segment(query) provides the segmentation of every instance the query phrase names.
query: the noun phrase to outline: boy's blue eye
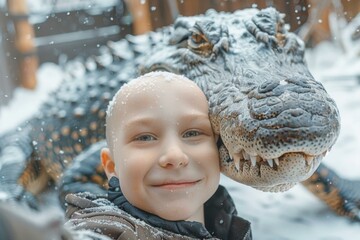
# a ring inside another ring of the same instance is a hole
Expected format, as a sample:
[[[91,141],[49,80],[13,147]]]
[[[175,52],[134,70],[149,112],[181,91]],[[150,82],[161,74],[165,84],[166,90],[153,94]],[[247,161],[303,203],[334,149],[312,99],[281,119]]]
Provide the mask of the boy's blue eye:
[[[157,139],[151,135],[142,135],[137,137],[134,139],[137,141],[152,141]]]
[[[195,137],[200,135],[201,133],[200,132],[195,130],[190,130],[192,131],[186,131],[188,132],[184,133],[183,137],[187,138],[190,137]]]

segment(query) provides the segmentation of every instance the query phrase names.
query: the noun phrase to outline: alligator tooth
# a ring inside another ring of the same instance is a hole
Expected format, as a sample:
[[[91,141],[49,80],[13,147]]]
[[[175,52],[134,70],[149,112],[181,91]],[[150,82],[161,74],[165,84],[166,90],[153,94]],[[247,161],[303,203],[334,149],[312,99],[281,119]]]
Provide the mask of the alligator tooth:
[[[310,165],[314,158],[314,156],[306,155],[305,156],[305,160],[307,165]]]
[[[244,149],[243,154],[245,160],[250,160],[250,156]]]
[[[273,163],[273,159],[268,159],[266,160],[268,164],[271,168],[272,168],[274,164]]]
[[[278,158],[274,158],[274,161],[277,166],[279,166],[279,159]]]
[[[236,171],[240,171],[240,157],[235,156],[234,158],[234,162],[235,168],[238,170]]]
[[[323,158],[324,157],[327,155],[327,151],[324,151],[322,154]]]
[[[256,161],[257,157],[256,156],[252,156],[250,155],[251,164],[253,167],[256,166]]]

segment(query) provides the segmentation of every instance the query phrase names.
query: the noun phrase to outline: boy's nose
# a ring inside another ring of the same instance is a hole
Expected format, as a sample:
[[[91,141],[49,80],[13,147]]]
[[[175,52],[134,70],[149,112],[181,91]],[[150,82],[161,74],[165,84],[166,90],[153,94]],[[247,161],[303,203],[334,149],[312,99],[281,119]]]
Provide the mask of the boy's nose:
[[[159,165],[164,168],[173,168],[184,167],[189,163],[189,159],[186,153],[178,146],[172,146],[168,148],[167,148],[159,159]]]

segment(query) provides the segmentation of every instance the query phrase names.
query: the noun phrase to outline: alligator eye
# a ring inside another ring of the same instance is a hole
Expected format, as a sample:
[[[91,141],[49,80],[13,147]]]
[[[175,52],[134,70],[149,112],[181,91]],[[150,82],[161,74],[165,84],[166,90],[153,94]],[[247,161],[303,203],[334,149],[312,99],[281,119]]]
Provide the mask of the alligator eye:
[[[203,35],[197,33],[193,33],[191,36],[191,40],[193,44],[197,44],[198,45],[206,43],[207,41],[204,37]]]
[[[190,30],[192,33],[188,40],[188,45],[191,50],[195,52],[206,56],[211,54],[212,46],[211,44],[203,33],[197,29],[192,29]]]

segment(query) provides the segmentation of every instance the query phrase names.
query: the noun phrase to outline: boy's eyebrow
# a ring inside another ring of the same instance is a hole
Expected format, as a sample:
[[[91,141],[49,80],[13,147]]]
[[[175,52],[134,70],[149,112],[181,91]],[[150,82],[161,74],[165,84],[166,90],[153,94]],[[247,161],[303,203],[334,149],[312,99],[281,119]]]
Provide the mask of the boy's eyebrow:
[[[131,127],[133,125],[145,125],[149,124],[154,121],[156,121],[157,118],[151,117],[133,117],[135,118],[131,118],[124,122],[124,127]]]
[[[186,115],[185,115],[180,119],[183,120],[203,120],[210,121],[209,119],[209,115],[207,114],[201,113],[197,114],[199,113],[194,113]]]

